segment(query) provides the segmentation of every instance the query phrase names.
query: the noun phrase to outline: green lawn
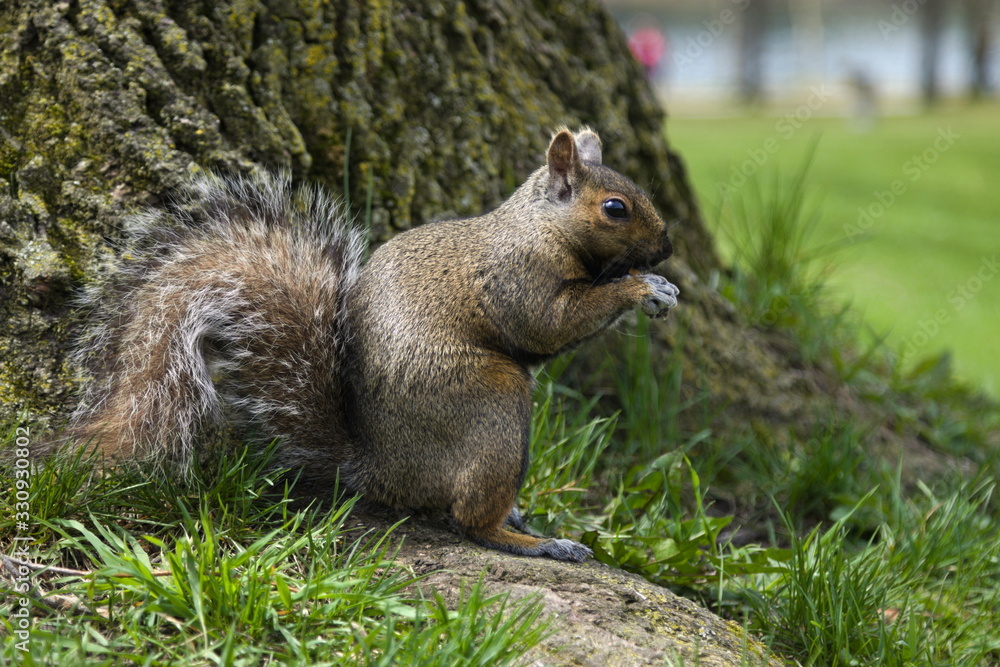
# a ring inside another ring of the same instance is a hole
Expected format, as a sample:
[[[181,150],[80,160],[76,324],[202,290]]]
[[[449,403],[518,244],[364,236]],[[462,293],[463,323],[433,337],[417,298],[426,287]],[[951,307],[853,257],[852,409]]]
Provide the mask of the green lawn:
[[[958,376],[1000,394],[1000,166],[1000,106],[948,108],[924,115],[884,118],[868,132],[857,132],[846,118],[808,118],[803,106],[798,117],[783,114],[730,118],[668,120],[668,137],[686,160],[708,222],[715,229],[726,198],[748,187],[744,174],[756,174],[768,182],[777,175],[790,177],[800,169],[813,143],[818,141],[806,188],[821,214],[815,241],[841,243],[842,249],[830,256],[833,272],[828,282],[837,298],[854,303],[879,333],[888,333],[887,343],[911,361],[951,349]]]

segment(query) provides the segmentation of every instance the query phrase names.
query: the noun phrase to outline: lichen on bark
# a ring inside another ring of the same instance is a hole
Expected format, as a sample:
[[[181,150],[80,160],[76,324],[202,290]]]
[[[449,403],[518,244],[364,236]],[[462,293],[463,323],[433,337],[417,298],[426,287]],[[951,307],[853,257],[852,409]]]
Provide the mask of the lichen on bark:
[[[727,621],[660,586],[649,583],[639,575],[616,570],[595,561],[579,564],[532,559],[464,547],[460,538],[447,531],[445,517],[425,516],[421,522],[409,521],[393,529],[392,538],[397,541],[394,560],[422,577],[414,586],[425,598],[439,593],[451,607],[457,606],[461,594],[480,581],[486,595],[508,595],[511,604],[532,596],[540,601],[551,634],[525,657],[524,664],[578,665],[584,667],[625,667],[678,664],[720,667],[777,667],[781,662],[734,621]],[[394,523],[383,517],[364,516],[362,520],[351,518],[349,525],[358,524],[360,535],[371,529],[387,529]]]
[[[288,170],[298,179],[319,182],[346,196],[354,213],[363,215],[368,200],[376,240],[430,220],[478,213],[497,204],[540,161],[551,130],[561,125],[592,124],[604,138],[606,160],[651,191],[666,217],[675,222],[679,256],[702,272],[717,263],[677,164],[663,137],[663,116],[609,15],[593,0],[546,3],[499,1],[340,2],[249,0],[209,3],[193,0],[82,0],[67,2],[19,0],[0,8],[0,100],[0,286],[4,318],[0,326],[0,376],[4,417],[25,407],[38,417],[66,409],[74,379],[63,355],[73,326],[67,299],[107,255],[127,212],[162,201],[198,170],[241,171],[256,165]]]
[[[67,411],[77,382],[66,351],[78,318],[70,298],[113,254],[124,217],[139,207],[161,203],[195,174],[207,170],[234,172],[260,167],[287,170],[298,180],[318,182],[343,195],[356,215],[370,208],[370,225],[376,241],[429,220],[479,213],[499,203],[541,161],[552,130],[562,125],[595,127],[604,139],[605,161],[645,186],[674,228],[677,273],[690,285],[719,265],[700,221],[678,159],[670,152],[663,133],[664,117],[614,22],[595,0],[524,3],[514,0],[439,0],[322,2],[318,0],[71,0],[17,0],[0,5],[0,342],[0,419],[7,422],[22,410],[39,422]],[[664,609],[658,602],[614,631],[624,646],[646,631],[671,633],[656,615]],[[663,644],[640,641],[641,650],[655,656]],[[678,633],[679,654],[693,655]]]

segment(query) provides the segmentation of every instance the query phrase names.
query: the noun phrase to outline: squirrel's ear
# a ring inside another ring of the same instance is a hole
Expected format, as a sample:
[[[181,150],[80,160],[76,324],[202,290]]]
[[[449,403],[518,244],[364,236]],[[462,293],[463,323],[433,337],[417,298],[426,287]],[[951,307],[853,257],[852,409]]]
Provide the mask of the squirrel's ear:
[[[572,193],[571,179],[578,160],[577,150],[573,135],[569,130],[563,129],[554,136],[547,151],[547,163],[551,185],[555,191],[559,199],[567,199]]]
[[[576,134],[575,141],[577,151],[582,161],[591,163],[602,164],[602,144],[598,135],[588,128],[584,128]]]

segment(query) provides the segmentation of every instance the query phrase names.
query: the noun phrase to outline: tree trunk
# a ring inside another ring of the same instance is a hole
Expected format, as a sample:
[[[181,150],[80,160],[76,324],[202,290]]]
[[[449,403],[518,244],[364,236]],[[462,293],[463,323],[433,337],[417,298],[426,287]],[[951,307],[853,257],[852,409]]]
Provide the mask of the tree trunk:
[[[343,194],[359,217],[368,209],[377,240],[430,219],[478,213],[496,204],[542,161],[553,128],[591,124],[604,138],[604,160],[647,189],[670,225],[677,252],[663,270],[681,289],[681,306],[652,328],[658,367],[667,367],[666,354],[683,364],[682,400],[704,399],[720,423],[778,431],[790,425],[805,433],[832,411],[848,411],[860,419],[858,398],[827,369],[805,368],[789,339],[766,333],[744,320],[714,286],[721,265],[702,222],[681,161],[665,140],[663,113],[618,27],[597,0],[527,3],[510,0],[414,0],[397,4],[268,0],[76,0],[16,0],[0,7],[0,425],[23,414],[41,424],[59,419],[73,403],[76,380],[66,349],[81,316],[73,314],[72,295],[107,263],[124,217],[139,207],[163,201],[196,171],[241,171],[255,163],[291,171],[298,179],[320,182]],[[572,366],[585,371],[627,353],[612,333]]]
[[[763,100],[763,53],[766,34],[770,0],[752,0],[747,3],[741,14],[742,19],[740,29],[738,49],[738,88],[740,99],[744,104],[755,104]]]
[[[708,409],[743,427],[821,424],[832,411],[859,413],[853,395],[800,365],[784,339],[777,344],[746,323],[712,285],[721,266],[701,220],[680,159],[667,146],[663,116],[639,65],[631,59],[623,35],[597,0],[524,3],[517,0],[409,0],[405,3],[287,0],[7,0],[0,8],[0,421],[10,422],[21,414],[41,424],[64,413],[73,401],[74,373],[65,349],[79,318],[72,314],[71,295],[107,264],[123,218],[137,207],[160,203],[193,174],[202,170],[243,171],[255,164],[289,170],[297,179],[316,181],[344,194],[354,212],[369,211],[376,239],[436,218],[473,214],[495,205],[541,162],[552,130],[560,125],[592,125],[604,139],[604,160],[647,189],[671,226],[677,252],[665,271],[682,290],[682,306],[652,333],[661,351],[682,362],[685,397],[710,396]],[[670,644],[672,628],[650,623],[673,599],[623,596],[618,602],[634,611],[624,635]],[[677,637],[672,650],[658,643],[650,655],[701,656],[702,664],[739,664],[735,657],[708,659],[705,646],[732,641],[716,636],[728,627],[716,619],[704,635]],[[524,568],[523,560],[491,553],[490,583],[502,582],[505,569]],[[580,568],[594,590],[606,573]],[[531,566],[557,568],[563,578],[570,569],[546,560]],[[619,659],[632,654],[626,644],[616,644]],[[580,643],[561,625],[565,643]]]
[[[317,181],[343,194],[354,212],[368,211],[377,240],[434,218],[475,214],[495,205],[540,163],[552,130],[560,125],[593,125],[604,139],[604,160],[648,189],[674,230],[676,280],[697,295],[699,279],[720,267],[678,159],[664,138],[664,116],[616,24],[595,0],[535,4],[505,0],[316,3],[279,0],[233,0],[217,3],[194,0],[19,0],[0,7],[0,99],[4,100],[0,120],[0,362],[2,419],[57,420],[72,403],[75,378],[65,349],[79,318],[72,314],[71,297],[108,260],[124,217],[136,208],[161,202],[199,170],[242,171],[256,164],[290,171],[297,179]],[[653,650],[694,657],[692,639],[666,637]],[[715,618],[715,644],[740,646],[733,629]],[[704,664],[739,664],[735,654]],[[629,623],[640,629],[649,622],[637,614]],[[621,630],[620,637],[646,635],[644,630]],[[488,554],[497,563],[507,562],[502,554]]]
[[[923,101],[926,106],[932,106],[939,100],[940,92],[938,70],[944,25],[946,3],[942,0],[927,0],[920,11],[921,31],[921,89]]]
[[[662,587],[650,583],[637,574],[616,570],[593,560],[580,564],[526,558],[470,547],[447,529],[447,519],[440,515],[425,515],[422,521],[406,521],[391,533],[398,550],[393,557],[426,577],[418,586],[428,598],[434,589],[451,605],[456,605],[460,594],[482,578],[485,595],[509,595],[512,602],[534,595],[542,599],[544,617],[552,618],[552,635],[526,655],[524,665],[578,665],[584,667],[641,667],[649,665],[699,665],[703,667],[778,667],[783,664],[735,622],[727,621]],[[357,535],[388,529],[394,521],[366,515],[348,525],[358,527]]]
[[[354,213],[363,214],[369,201],[374,235],[379,239],[432,219],[480,213],[496,204],[542,161],[551,130],[561,125],[597,127],[605,143],[605,161],[653,192],[665,218],[674,222],[677,253],[702,275],[718,265],[676,156],[669,151],[663,132],[664,117],[612,18],[593,0],[540,5],[508,1],[368,3],[358,1],[326,3],[244,0],[216,3],[193,0],[82,0],[75,2],[20,0],[0,8],[0,99],[4,100],[0,128],[0,350],[1,401],[6,416],[25,408],[37,415],[64,409],[72,397],[73,375],[62,354],[72,329],[68,299],[107,255],[124,215],[142,205],[157,204],[197,170],[240,171],[256,162],[343,191]]]
[[[966,20],[968,28],[968,34],[970,66],[970,96],[974,99],[978,99],[988,96],[992,91],[991,64],[990,57],[994,40],[994,29],[993,16],[995,5],[994,0],[966,0]]]

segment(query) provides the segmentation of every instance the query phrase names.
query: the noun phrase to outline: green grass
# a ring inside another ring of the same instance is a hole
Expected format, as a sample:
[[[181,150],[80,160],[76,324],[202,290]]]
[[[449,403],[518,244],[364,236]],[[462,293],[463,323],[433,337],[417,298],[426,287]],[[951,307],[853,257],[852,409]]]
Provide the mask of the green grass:
[[[896,497],[897,504],[871,541],[860,547],[849,536],[846,516],[826,530],[815,529],[802,538],[792,529],[791,558],[783,569],[746,579],[745,586],[751,628],[767,635],[773,648],[794,656],[806,665],[978,665],[995,664],[1000,654],[1000,634],[996,631],[1000,598],[1000,537],[983,507],[995,488],[991,484],[977,487],[964,486],[940,499],[928,491],[912,501]]]
[[[924,115],[881,119],[870,133],[857,133],[846,119],[814,117],[792,124],[783,115],[708,119],[673,118],[668,123],[668,136],[684,157],[709,224],[716,229],[733,211],[732,200],[747,196],[753,185],[738,174],[740,169],[770,178],[777,173],[794,180],[813,144],[818,141],[809,172],[809,199],[820,208],[813,241],[818,245],[837,244],[840,250],[826,258],[833,270],[826,282],[840,301],[851,301],[879,333],[888,333],[888,343],[911,362],[951,349],[957,375],[1000,395],[1000,266],[993,265],[994,256],[1000,261],[1000,189],[993,183],[1000,140],[1000,108],[994,105],[945,109]],[[721,246],[731,253],[733,240],[720,233]]]
[[[12,511],[0,517],[0,540],[5,555],[64,569],[32,573],[32,590],[20,590],[8,567],[0,581],[0,625],[6,638],[0,653],[3,664],[140,664],[161,665],[358,664],[492,665],[513,663],[546,636],[548,623],[536,598],[510,604],[504,596],[486,596],[478,584],[462,592],[458,605],[450,610],[441,598],[415,598],[411,586],[420,578],[394,564],[387,533],[349,534],[345,523],[351,500],[333,509],[291,509],[286,491],[267,470],[268,455],[244,455],[215,462],[185,485],[127,470],[95,476],[90,462],[78,459],[55,470],[49,463],[34,470],[27,490],[12,483],[2,490],[4,507],[15,507],[18,491],[27,491],[28,525],[18,526]],[[30,639],[16,635],[22,612],[31,616]],[[17,440],[12,432],[1,444],[10,448]],[[24,544],[27,554],[15,553]]]
[[[875,433],[856,424],[851,415],[833,415],[808,438],[756,432],[747,435],[713,433],[708,427],[686,432],[679,424],[680,414],[689,411],[710,417],[698,400],[678,403],[679,364],[650,372],[646,321],[641,319],[625,368],[616,368],[621,411],[613,421],[592,415],[595,405],[543,375],[532,450],[550,462],[531,468],[528,487],[570,489],[573,506],[567,506],[565,494],[532,494],[528,508],[536,527],[551,530],[553,515],[563,529],[582,536],[600,561],[641,574],[744,624],[772,649],[802,665],[995,665],[1000,656],[1000,509],[994,496],[1000,452],[986,434],[1000,425],[1000,412],[994,404],[981,411],[979,426],[964,428],[965,438],[978,443],[981,463],[973,475],[944,475],[932,481],[903,482],[900,468],[874,454]],[[761,544],[734,544],[726,534],[735,519],[714,509],[713,498],[739,496],[743,521],[771,536]],[[963,418],[921,393],[916,404],[930,404],[951,427],[926,429],[931,447],[955,451],[955,423]],[[941,377],[933,393],[963,403],[966,391]],[[570,482],[553,460],[563,460],[573,471]],[[796,326],[813,326],[825,319],[817,313]],[[830,344],[829,331],[811,337]],[[542,451],[552,441],[556,450]],[[675,448],[663,453],[667,441]]]
[[[1000,658],[1000,507],[993,493],[1000,470],[1000,456],[995,435],[1000,425],[1000,409],[953,381],[945,364],[933,359],[902,372],[895,354],[877,341],[861,345],[857,321],[825,287],[826,273],[817,267],[831,249],[820,228],[822,210],[809,207],[806,195],[809,179],[802,157],[789,177],[767,170],[729,198],[724,228],[735,267],[720,279],[719,288],[754,326],[789,334],[798,344],[801,361],[822,366],[865,396],[875,409],[943,455],[965,457],[966,473],[942,471],[933,479],[902,478],[902,463],[877,456],[882,424],[861,424],[854,415],[833,414],[808,437],[792,432],[713,433],[712,416],[699,397],[683,402],[681,386],[693,382],[675,358],[653,373],[645,319],[626,344],[626,364],[613,368],[620,407],[615,431],[560,455],[570,460],[593,447],[605,451],[590,478],[577,480],[575,487],[603,486],[599,505],[583,503],[561,521],[593,547],[598,560],[643,574],[743,622],[788,658],[807,665],[994,665]],[[769,537],[760,544],[734,544],[728,531],[734,519],[713,509],[713,498],[736,498],[741,521]],[[586,412],[594,406],[562,393]]]
[[[746,626],[787,659],[803,665],[995,665],[1000,663],[1000,506],[995,489],[1000,472],[1000,408],[953,381],[945,364],[932,360],[903,371],[886,346],[858,343],[858,324],[827,290],[821,263],[834,256],[818,250],[839,239],[828,223],[828,206],[809,206],[809,183],[824,183],[822,140],[807,174],[803,166],[812,145],[804,142],[784,175],[767,164],[759,177],[730,193],[722,222],[735,268],[719,278],[719,289],[753,325],[790,336],[799,345],[802,364],[819,365],[881,411],[897,433],[919,438],[929,450],[961,460],[961,468],[926,479],[904,479],[902,461],[879,458],[876,447],[887,425],[859,423],[854,415],[834,414],[807,434],[758,428],[719,433],[705,396],[684,390],[701,384],[676,357],[655,365],[648,321],[640,315],[619,362],[609,369],[618,412],[609,415],[603,402],[560,384],[561,372],[572,359],[561,359],[540,374],[531,437],[532,462],[520,502],[534,529],[581,538],[601,561],[670,586]],[[31,537],[30,560],[68,569],[35,575],[45,589],[2,595],[0,612],[5,638],[0,661],[27,664],[382,664],[476,665],[515,664],[549,632],[538,599],[513,603],[471,585],[455,607],[408,592],[419,578],[394,563],[386,533],[348,537],[345,526],[346,506],[322,509],[293,509],[277,475],[268,472],[266,453],[210,460],[188,485],[134,471],[97,476],[83,459],[26,472],[4,470],[0,499],[6,509],[30,503],[30,523],[20,527],[14,511],[0,515],[0,547],[10,555],[18,537]],[[16,630],[23,598],[35,622],[27,653],[20,652]],[[13,428],[0,439],[0,450],[16,452],[21,434]],[[739,525],[755,529],[757,543],[734,539]],[[8,567],[2,586],[17,586]]]

